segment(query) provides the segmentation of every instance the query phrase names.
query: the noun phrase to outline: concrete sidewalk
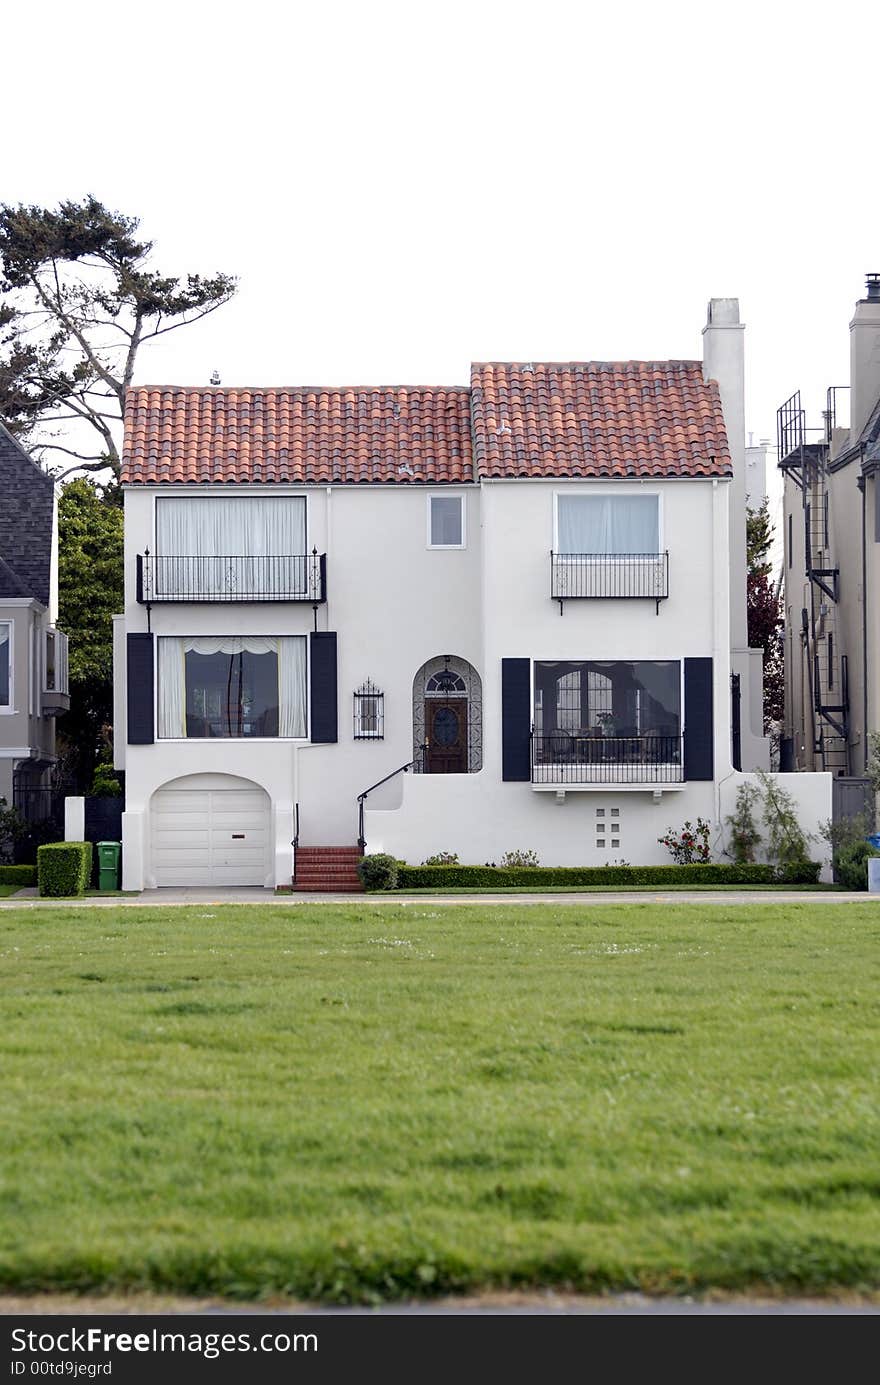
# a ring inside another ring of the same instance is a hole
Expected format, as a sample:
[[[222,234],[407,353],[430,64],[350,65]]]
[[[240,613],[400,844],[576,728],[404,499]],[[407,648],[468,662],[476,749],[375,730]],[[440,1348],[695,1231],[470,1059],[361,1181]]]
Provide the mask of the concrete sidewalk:
[[[342,904],[353,907],[440,905],[557,905],[591,907],[596,905],[659,903],[669,906],[684,904],[737,905],[756,904],[812,903],[836,905],[857,902],[880,902],[880,895],[857,892],[763,891],[684,891],[666,892],[649,890],[627,892],[442,895],[393,893],[389,894],[353,894],[301,893],[277,895],[267,889],[247,888],[168,888],[146,890],[136,896],[94,896],[77,899],[39,899],[34,888],[23,890],[0,901],[0,908],[66,908],[161,907],[195,905],[297,906],[323,904]]]

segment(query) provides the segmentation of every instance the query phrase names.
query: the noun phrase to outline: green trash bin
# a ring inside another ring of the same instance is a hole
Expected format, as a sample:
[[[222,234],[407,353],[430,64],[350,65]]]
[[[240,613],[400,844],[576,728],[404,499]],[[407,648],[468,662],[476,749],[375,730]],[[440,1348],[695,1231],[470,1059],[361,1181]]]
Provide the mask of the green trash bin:
[[[118,889],[120,858],[121,860],[121,843],[112,841],[97,842],[99,886],[100,891],[110,891]]]

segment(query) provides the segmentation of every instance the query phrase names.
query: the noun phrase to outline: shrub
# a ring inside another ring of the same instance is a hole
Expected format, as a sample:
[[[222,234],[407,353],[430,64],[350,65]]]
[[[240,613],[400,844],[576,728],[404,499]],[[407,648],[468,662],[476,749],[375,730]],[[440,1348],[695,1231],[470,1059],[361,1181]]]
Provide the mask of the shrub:
[[[735,864],[710,862],[680,865],[543,867],[507,868],[475,865],[439,866],[435,867],[400,865],[398,875],[398,889],[503,888],[522,886],[537,888],[550,887],[637,885],[761,885],[813,883],[818,879],[820,863],[807,862],[795,867],[785,867],[785,876],[775,865],[754,863]]]
[[[689,821],[685,821],[683,828],[678,832],[670,828],[664,837],[658,838],[658,842],[668,848],[675,864],[686,865],[708,862],[710,858],[709,836],[710,824],[698,816],[695,827]]]
[[[840,884],[839,865],[841,855],[849,855],[851,849],[866,842],[868,835],[874,831],[874,815],[868,811],[864,811],[850,817],[841,819],[836,822],[830,820],[820,825],[820,834],[831,846],[834,877]],[[867,888],[867,867],[864,887]],[[862,886],[854,886],[851,888],[863,888]]]
[[[821,862],[806,860],[776,866],[776,879],[778,883],[787,884],[817,884],[821,868]]]
[[[82,896],[90,880],[93,848],[91,842],[57,842],[41,845],[37,852],[37,871],[39,895],[50,897]]]
[[[27,825],[16,808],[8,806],[6,798],[0,796],[0,859],[11,856],[15,844],[25,834]]]
[[[116,776],[112,766],[107,763],[99,763],[95,769],[90,792],[91,797],[117,797],[122,795],[122,788],[119,780]]]
[[[388,854],[378,853],[364,857],[358,862],[357,871],[366,891],[392,890],[397,887],[399,867],[395,858]]]
[[[34,886],[37,882],[37,875],[35,866],[29,865],[0,865],[0,885],[14,885],[20,888]]]
[[[868,858],[880,856],[880,851],[865,840],[852,842],[842,847],[835,858],[835,866],[838,883],[848,890],[868,890]]]
[[[760,834],[754,820],[753,811],[760,794],[757,786],[749,781],[744,781],[738,788],[734,813],[726,817],[725,821],[730,830],[730,853],[736,863],[753,863],[755,849],[760,841]]]
[[[758,768],[756,772],[759,781],[764,823],[767,828],[768,838],[767,855],[782,866],[797,865],[809,860],[808,842],[814,840],[811,834],[805,833],[798,823],[794,798],[789,791],[783,788],[773,776]]]
[[[500,864],[502,868],[535,868],[540,866],[540,859],[533,850],[515,850],[503,853]]]
[[[457,853],[444,852],[440,852],[426,858],[421,864],[425,866],[454,865],[459,864],[459,859]]]

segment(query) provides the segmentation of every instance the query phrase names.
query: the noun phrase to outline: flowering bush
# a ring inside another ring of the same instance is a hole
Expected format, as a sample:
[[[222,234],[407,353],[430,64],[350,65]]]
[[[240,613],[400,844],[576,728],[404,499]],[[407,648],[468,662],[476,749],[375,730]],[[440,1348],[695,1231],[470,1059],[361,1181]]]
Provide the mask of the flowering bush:
[[[515,850],[504,853],[501,859],[501,867],[508,868],[538,867],[540,863],[538,855],[532,850]]]
[[[675,863],[685,865],[707,863],[710,859],[710,851],[709,842],[710,824],[698,816],[695,827],[688,819],[678,832],[670,828],[664,836],[658,839],[659,843],[667,847]]]
[[[426,858],[421,864],[425,866],[450,865],[455,865],[459,864],[459,858],[457,853],[442,851]]]

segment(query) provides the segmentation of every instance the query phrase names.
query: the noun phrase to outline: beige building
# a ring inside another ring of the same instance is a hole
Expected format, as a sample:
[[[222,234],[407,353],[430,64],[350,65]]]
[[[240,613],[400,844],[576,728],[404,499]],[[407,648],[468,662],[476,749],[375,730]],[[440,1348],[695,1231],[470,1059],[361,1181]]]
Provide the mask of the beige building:
[[[850,383],[828,389],[821,428],[808,429],[798,392],[779,409],[779,463],[784,479],[785,719],[781,763],[782,769],[829,770],[837,776],[860,776],[866,770],[868,733],[880,729],[880,488],[876,477],[880,463],[880,274],[867,275],[866,297],[858,301],[850,327]]]

